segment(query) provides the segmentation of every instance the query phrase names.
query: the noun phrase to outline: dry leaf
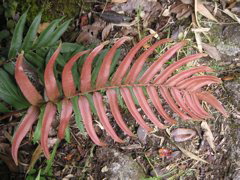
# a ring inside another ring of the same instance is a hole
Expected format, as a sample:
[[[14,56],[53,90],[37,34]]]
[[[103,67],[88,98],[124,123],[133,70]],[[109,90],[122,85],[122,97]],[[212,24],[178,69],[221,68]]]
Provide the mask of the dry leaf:
[[[150,34],[154,34],[154,38],[159,38],[159,37],[158,33],[154,30],[150,28],[147,28],[147,30],[148,30]]]
[[[174,141],[177,142],[183,142],[189,140],[195,136],[196,135],[196,131],[192,130],[193,129],[183,128],[178,128],[174,130],[171,133],[171,135]]]
[[[127,2],[127,0],[111,0],[112,3],[123,3]]]
[[[199,52],[202,53],[202,42],[201,37],[199,32],[194,32],[197,45]]]
[[[218,22],[218,21],[209,11],[203,4],[201,0],[197,0],[197,4],[195,5],[197,10],[197,12],[198,12],[207,18],[216,22]]]
[[[176,14],[176,18],[179,20],[189,17],[192,13],[192,6],[187,4],[181,4],[179,5],[178,5],[170,10],[170,12]]]
[[[39,34],[45,30],[48,26],[50,23],[46,22],[48,23],[41,23],[38,28],[38,31],[37,31]]]
[[[42,148],[39,144],[38,146],[35,150],[31,158],[31,159],[27,172],[29,172],[34,166],[36,162],[40,157],[42,153]]]
[[[110,32],[113,27],[113,25],[111,23],[109,24],[103,29],[102,34],[102,40],[104,41],[106,39]]]
[[[192,153],[181,147],[176,144],[175,144],[179,149],[180,151],[181,149],[181,152],[192,159],[206,163],[208,163],[208,162],[199,157]]]
[[[182,3],[187,4],[193,4],[193,0],[181,0]]]
[[[88,44],[93,43],[98,43],[96,42],[100,41],[97,37],[100,31],[101,32],[103,30],[106,25],[106,22],[99,18],[96,18],[94,23],[91,25],[89,25],[82,27],[82,30],[76,40],[77,43],[84,43]]]
[[[148,134],[146,130],[140,126],[139,127],[137,131],[137,135],[140,141],[144,144],[148,143],[146,142],[147,136]]]
[[[1,152],[0,156],[0,160],[4,162],[7,166],[10,171],[13,172],[18,172],[18,168],[11,157],[11,155],[9,154],[2,154]],[[1,161],[1,165],[2,167],[2,163]]]
[[[203,48],[210,57],[216,60],[221,60],[221,57],[219,52],[216,47],[212,46],[208,44],[202,43]]]
[[[191,31],[196,32],[206,32],[210,31],[210,28],[204,28],[201,27],[197,28],[192,28]]]
[[[162,16],[166,17],[170,16],[170,6],[164,10],[162,14]]]
[[[240,19],[236,16],[238,15],[236,15],[227,9],[225,9],[222,11],[233,19],[240,24]]]
[[[209,144],[213,151],[216,152],[215,147],[213,134],[212,134],[211,130],[206,121],[203,121],[201,124],[201,126],[204,131],[204,136]]]

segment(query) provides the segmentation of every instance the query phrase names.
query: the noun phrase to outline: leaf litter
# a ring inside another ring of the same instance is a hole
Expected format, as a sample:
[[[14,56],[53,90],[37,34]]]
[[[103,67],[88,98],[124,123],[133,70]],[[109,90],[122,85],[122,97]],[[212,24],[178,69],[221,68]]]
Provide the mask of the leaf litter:
[[[96,21],[96,22],[100,21],[101,23],[99,24],[103,24],[105,25],[100,28],[102,29],[98,29],[97,24],[97,22],[92,28],[91,25],[88,21],[87,25],[85,22],[84,26],[89,26],[89,27],[85,29],[83,27],[82,31],[84,31],[88,33],[86,42],[90,43],[91,42],[100,42],[102,36],[101,31],[102,31],[109,25],[108,29],[110,30],[104,30],[106,31],[104,36],[104,40],[105,39],[111,38],[113,34],[110,34],[116,32],[115,28],[109,28],[110,26],[109,23],[99,20],[100,18],[99,19],[95,19],[94,22]],[[150,149],[158,147],[158,143],[157,142],[153,142],[153,144],[149,144],[147,140],[145,145],[140,149],[136,148],[135,147],[139,147],[138,142],[134,141],[134,142],[130,141],[130,143],[136,143],[133,148],[125,148],[127,149],[121,148],[127,151],[128,149],[130,154],[132,150],[136,154],[140,153],[144,150],[140,150],[148,147]],[[202,161],[196,155],[195,151],[189,150],[189,147],[184,144],[180,146],[177,144],[175,144],[175,148],[176,147],[183,152],[186,156],[191,158],[197,161]],[[202,43],[201,41],[202,47],[211,57],[215,59],[219,59],[219,58],[216,52],[212,54],[211,53],[213,52],[209,46],[215,47],[209,42],[205,43],[207,41],[203,41]],[[206,138],[210,146],[211,147],[212,147],[211,143],[214,143],[214,141],[211,130],[210,129],[211,135],[209,135],[209,126],[205,124],[203,128],[202,126],[202,122],[201,126],[204,132],[203,135],[204,139]],[[124,12],[124,15],[126,15],[130,16],[134,18],[133,15],[138,9],[132,5],[132,6],[128,11]],[[205,10],[206,7],[202,9],[200,9],[200,11],[206,11],[204,12],[207,18],[207,19],[211,19],[211,17],[214,22],[215,20],[211,16],[216,14],[214,13],[209,11],[209,13]],[[133,4],[134,1],[133,1],[127,0],[129,1],[119,2],[120,3],[114,2],[117,6],[121,6],[124,7],[123,5],[130,2]],[[238,18],[236,15],[232,15],[231,11],[227,9],[223,11],[226,11],[231,18],[231,16],[235,17],[233,19],[238,22]],[[180,1],[183,3],[188,4],[192,3],[192,1],[182,0]],[[115,34],[123,31],[124,27],[121,27],[121,24],[117,30],[121,30]],[[153,29],[156,32],[155,26],[150,26],[153,24],[148,24],[149,28]],[[56,161],[61,162],[61,155],[59,154]],[[148,8],[143,7],[142,10],[147,12],[147,14],[149,13]],[[188,17],[193,14],[191,13],[195,11],[192,8],[190,15],[182,19],[190,18],[191,17]],[[157,167],[161,161],[157,160],[159,161],[155,162],[154,162]],[[164,143],[164,145],[169,145],[167,146],[171,147],[171,145],[167,143]],[[149,141],[153,141],[150,135],[149,137]],[[81,142],[85,142],[82,144],[87,144],[84,140],[80,140]],[[147,16],[144,15],[141,17],[147,19]],[[148,7],[152,7],[152,5],[145,5]],[[168,3],[164,8],[170,5]],[[94,35],[93,30],[94,32],[94,30],[97,30]],[[200,35],[201,39],[203,40],[204,38]],[[194,140],[191,140],[187,143],[190,143]],[[135,28],[132,32],[137,31]],[[178,160],[182,161],[183,160],[178,158],[177,160]],[[158,12],[161,12],[160,8],[159,10],[158,8]],[[159,38],[163,37],[160,34]],[[168,17],[172,16],[174,15],[168,15]],[[144,4],[148,2],[146,1],[145,0]],[[154,1],[149,4],[153,4]],[[162,6],[165,3],[161,3]],[[132,29],[135,27],[129,27]],[[190,146],[193,144],[187,144]],[[93,172],[95,170],[89,170]],[[80,41],[81,43],[85,41]],[[128,142],[129,142],[127,138],[126,140]],[[174,163],[173,161],[173,167],[174,165],[175,161]],[[66,177],[69,175],[64,175]],[[210,15],[209,14],[210,12],[212,14]],[[201,22],[200,20],[201,25],[203,25]],[[146,167],[148,166],[145,163]],[[71,175],[71,172],[68,174]],[[164,167],[168,167],[167,165]],[[228,5],[229,4],[225,5],[228,6]],[[199,11],[199,8],[198,11],[201,14]],[[186,26],[182,27],[185,28],[185,27]],[[115,11],[118,12],[120,11]],[[205,161],[204,159],[203,162]]]

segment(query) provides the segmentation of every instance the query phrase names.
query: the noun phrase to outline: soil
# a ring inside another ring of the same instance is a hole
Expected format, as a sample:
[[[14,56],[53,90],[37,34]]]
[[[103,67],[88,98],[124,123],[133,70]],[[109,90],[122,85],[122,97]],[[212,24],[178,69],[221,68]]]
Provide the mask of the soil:
[[[100,147],[93,144],[89,137],[81,134],[72,119],[70,123],[71,137],[70,143],[63,141],[59,144],[49,173],[42,176],[42,178],[49,179],[83,179],[96,180],[101,179],[118,180],[159,179],[196,179],[200,180],[217,179],[232,179],[236,180],[240,179],[240,85],[240,24],[228,25],[214,24],[209,33],[214,39],[212,46],[216,47],[219,53],[221,58],[217,60],[210,58],[206,58],[196,63],[207,65],[211,67],[217,67],[215,74],[224,80],[221,85],[214,85],[206,88],[216,96],[223,105],[229,114],[229,118],[224,118],[220,113],[205,104],[206,108],[213,114],[214,118],[207,121],[214,138],[215,152],[210,146],[207,140],[203,135],[204,131],[201,127],[201,122],[183,122],[180,120],[178,124],[170,127],[170,131],[177,128],[190,128],[196,131],[197,135],[193,138],[187,141],[179,143],[174,142],[169,136],[168,131],[161,131],[155,128],[152,133],[147,133],[140,129],[128,111],[122,110],[122,114],[130,129],[135,133],[137,137],[130,138],[122,132],[115,124],[112,115],[108,114],[112,124],[118,135],[126,142],[123,144],[115,143],[100,126],[96,126],[97,133],[104,142],[108,143],[108,147]],[[11,136],[19,121],[3,120],[0,126],[0,160],[0,171],[1,179],[34,179],[38,174],[39,170],[44,171],[47,165],[47,161],[43,155],[40,156],[33,169],[29,175],[26,174],[33,152],[38,147],[31,142],[33,131],[24,140],[21,145],[19,155],[21,163],[17,168],[9,155]],[[177,21],[167,24],[171,35],[175,34],[171,30],[175,31],[176,27],[181,26],[185,28],[189,26],[189,20],[180,21],[174,18],[172,21]],[[113,28],[107,39],[111,39],[125,33],[120,31],[127,28],[123,26],[122,28],[118,27]],[[209,162],[206,163],[192,159],[191,156],[185,154],[178,146]],[[52,148],[56,140],[57,129],[53,128],[50,134],[49,143]],[[164,23],[156,20],[151,23],[151,28],[162,28]],[[170,155],[161,156],[159,152],[160,149],[168,150]],[[166,37],[166,32],[164,28],[159,34],[163,37]],[[166,104],[164,108],[175,116]],[[146,121],[149,121],[143,113],[141,109],[139,109]],[[123,50],[128,50],[129,46],[125,46]],[[190,52],[195,50],[188,46]],[[169,5],[169,3],[164,1],[163,4]],[[95,122],[99,122],[95,116]],[[99,34],[96,38],[101,39]],[[189,36],[194,41],[194,37]],[[21,117],[21,113],[17,116]]]

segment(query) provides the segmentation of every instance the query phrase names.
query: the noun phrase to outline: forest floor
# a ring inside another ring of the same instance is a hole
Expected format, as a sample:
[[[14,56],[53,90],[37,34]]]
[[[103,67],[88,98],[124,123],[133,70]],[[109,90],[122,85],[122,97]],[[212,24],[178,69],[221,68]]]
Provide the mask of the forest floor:
[[[209,86],[206,89],[214,94],[223,105],[229,114],[227,119],[207,104],[202,105],[213,115],[213,119],[201,122],[197,121],[183,121],[179,120],[178,124],[171,126],[164,131],[156,129],[152,132],[148,133],[138,126],[129,112],[123,109],[122,113],[125,120],[137,137],[131,138],[123,134],[116,124],[112,123],[117,133],[125,142],[124,144],[115,143],[105,132],[100,125],[96,126],[96,130],[101,139],[108,143],[108,147],[100,147],[93,144],[89,137],[81,134],[73,121],[70,122],[71,135],[69,144],[65,141],[58,143],[52,164],[47,164],[44,156],[36,151],[37,146],[32,144],[28,137],[24,139],[19,152],[20,166],[15,166],[9,154],[5,155],[0,154],[1,163],[0,172],[7,179],[28,179],[35,178],[40,171],[49,171],[48,175],[44,175],[40,178],[53,179],[109,179],[113,180],[164,179],[195,179],[200,180],[207,179],[240,179],[240,67],[240,20],[238,16],[240,12],[240,3],[226,0],[202,3],[197,0],[192,0],[172,1],[165,0],[161,1],[139,0],[112,0],[112,2],[86,1],[78,7],[80,12],[69,30],[63,35],[63,40],[80,43],[87,46],[108,40],[112,41],[123,36],[129,36],[133,37],[131,41],[122,47],[123,54],[127,52],[130,48],[146,35],[156,33],[153,41],[169,37],[173,38],[176,42],[184,39],[188,40],[188,44],[181,50],[171,63],[180,57],[199,52],[204,52],[210,55],[186,66],[206,65],[215,70],[214,74],[223,80],[222,84]],[[17,124],[5,119],[4,124],[0,126],[2,130],[0,134],[0,149],[9,149],[12,131]],[[196,135],[187,141],[175,142],[170,135],[173,129],[186,128],[196,131]],[[57,129],[53,128],[50,133],[50,143],[54,144],[56,140]],[[147,63],[150,64],[165,50],[159,49],[149,59]],[[32,156],[38,159],[31,171],[26,175],[29,166],[33,160]],[[171,111],[168,106],[164,105],[165,110]],[[114,117],[109,116],[112,122]],[[151,41],[146,47],[151,46]],[[94,122],[98,122],[96,116]],[[174,113],[171,115],[178,117]],[[33,155],[34,151],[38,153]]]

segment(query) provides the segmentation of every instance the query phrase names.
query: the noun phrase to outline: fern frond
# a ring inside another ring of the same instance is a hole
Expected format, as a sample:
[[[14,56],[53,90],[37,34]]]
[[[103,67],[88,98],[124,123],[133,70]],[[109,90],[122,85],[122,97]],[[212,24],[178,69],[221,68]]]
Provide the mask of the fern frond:
[[[221,83],[221,80],[214,76],[208,75],[203,75],[195,76],[195,73],[212,72],[212,69],[206,66],[202,66],[182,71],[174,75],[175,71],[185,65],[189,62],[207,56],[204,54],[196,54],[185,57],[170,65],[162,70],[164,64],[180,49],[188,42],[182,41],[174,45],[170,48],[161,56],[141,75],[140,74],[147,59],[157,47],[173,40],[165,39],[158,41],[138,57],[131,67],[131,64],[136,54],[141,48],[152,36],[152,35],[146,37],[133,47],[123,59],[113,75],[111,77],[111,64],[118,48],[126,41],[130,39],[129,37],[120,38],[107,53],[103,60],[95,83],[92,82],[92,65],[95,58],[103,49],[106,43],[102,43],[91,51],[83,51],[76,54],[66,63],[62,73],[62,88],[59,88],[57,84],[57,79],[54,74],[54,67],[61,50],[61,43],[46,65],[44,76],[45,90],[49,101],[42,103],[42,98],[24,74],[22,63],[24,54],[20,54],[17,61],[15,78],[21,90],[25,96],[32,105],[24,119],[31,119],[31,126],[36,119],[37,113],[29,113],[33,108],[38,112],[43,103],[47,105],[43,117],[41,135],[41,143],[45,156],[49,159],[49,151],[47,145],[49,129],[57,111],[56,104],[61,102],[62,106],[60,114],[60,125],[58,131],[58,138],[63,139],[66,128],[73,112],[76,111],[76,105],[72,103],[78,101],[78,108],[85,128],[89,136],[95,144],[102,146],[107,145],[98,136],[94,128],[92,113],[96,114],[105,130],[116,142],[123,143],[111,125],[105,110],[102,93],[103,89],[106,94],[111,112],[119,127],[129,136],[134,136],[124,121],[120,111],[118,96],[121,95],[127,108],[138,124],[148,131],[152,130],[151,126],[145,122],[137,109],[136,102],[141,108],[152,123],[160,129],[165,129],[168,125],[158,119],[149,103],[145,94],[145,90],[154,107],[163,119],[169,124],[175,124],[176,120],[171,117],[163,108],[161,99],[159,93],[173,111],[177,114],[184,120],[201,120],[213,117],[201,106],[201,101],[207,102],[227,117],[227,113],[219,101],[212,95],[208,92],[202,90],[203,86],[215,83]],[[13,158],[17,163],[17,153],[20,142],[30,128],[23,129],[21,123],[15,134],[22,138],[14,137],[12,149]],[[89,53],[81,69],[80,84],[79,91],[74,81],[74,77],[72,69],[79,58],[88,53]],[[64,89],[63,90],[63,96],[62,94],[60,89]]]

